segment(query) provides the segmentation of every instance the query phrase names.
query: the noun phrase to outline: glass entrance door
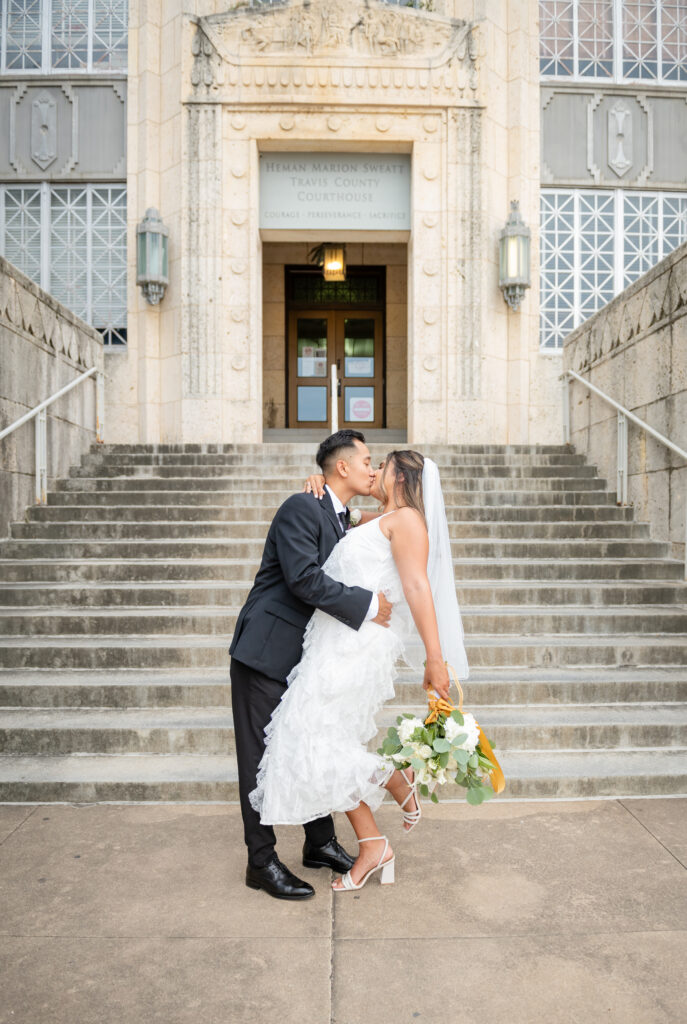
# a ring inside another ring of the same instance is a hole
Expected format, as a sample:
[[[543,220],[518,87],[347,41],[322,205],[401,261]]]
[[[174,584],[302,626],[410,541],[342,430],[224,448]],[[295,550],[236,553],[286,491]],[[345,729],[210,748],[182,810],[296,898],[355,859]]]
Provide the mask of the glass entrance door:
[[[289,317],[289,427],[304,427],[325,426],[331,422],[331,367],[335,364],[338,389],[338,427],[381,427],[383,423],[383,335],[382,314],[378,311],[305,311],[291,310]]]

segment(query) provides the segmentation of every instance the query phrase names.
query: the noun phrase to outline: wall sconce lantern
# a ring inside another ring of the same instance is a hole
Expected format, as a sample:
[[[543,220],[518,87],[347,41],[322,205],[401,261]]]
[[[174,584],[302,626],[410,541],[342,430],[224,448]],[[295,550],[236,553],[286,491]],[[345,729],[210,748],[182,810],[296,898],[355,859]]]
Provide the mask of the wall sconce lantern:
[[[512,310],[517,311],[524,296],[525,290],[531,286],[530,275],[530,262],[531,232],[522,219],[519,208],[519,201],[511,201],[511,211],[505,226],[500,235],[499,246],[499,286],[503,292],[504,298]]]
[[[157,305],[163,297],[169,282],[168,271],[168,228],[164,225],[156,208],[148,208],[142,221],[137,227],[137,285],[141,286],[145,299],[152,305]]]
[[[322,243],[311,250],[309,254],[309,260],[321,267],[325,281],[346,281],[346,273],[345,246]]]

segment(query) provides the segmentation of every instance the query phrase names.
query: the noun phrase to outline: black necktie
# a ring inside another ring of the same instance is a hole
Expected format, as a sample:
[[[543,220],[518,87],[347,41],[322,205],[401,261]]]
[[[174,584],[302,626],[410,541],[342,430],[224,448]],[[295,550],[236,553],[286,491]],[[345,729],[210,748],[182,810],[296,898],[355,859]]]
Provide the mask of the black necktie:
[[[347,507],[341,512],[337,513],[337,516],[340,522],[343,533],[346,533],[350,519],[350,511]]]

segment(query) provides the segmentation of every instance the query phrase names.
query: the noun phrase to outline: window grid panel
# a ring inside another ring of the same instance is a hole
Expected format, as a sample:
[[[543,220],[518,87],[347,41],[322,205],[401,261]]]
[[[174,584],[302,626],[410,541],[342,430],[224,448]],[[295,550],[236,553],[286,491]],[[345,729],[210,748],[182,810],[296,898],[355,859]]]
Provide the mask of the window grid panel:
[[[92,65],[94,69],[126,70],[127,64],[128,32],[128,3],[124,0],[91,0],[94,4],[92,43]]]
[[[659,213],[660,209],[659,196],[633,193],[625,193],[623,199],[623,225],[622,240],[624,249],[622,262],[623,268],[623,286],[626,287],[657,263],[660,258],[659,240],[660,234]]]
[[[56,70],[88,69],[89,35],[89,0],[61,0],[61,2],[52,4],[51,42],[51,67]]]
[[[667,256],[672,251],[687,240],[687,194],[683,196],[664,197],[663,204],[663,222],[661,238],[663,243],[663,257]]]
[[[128,0],[2,0],[0,28],[0,73],[90,72],[95,71],[126,72],[128,51]]]
[[[664,0],[662,7],[661,57],[662,75],[665,81],[687,81],[687,0]]]
[[[541,194],[540,273],[540,341],[542,349],[555,349],[561,346],[563,337],[575,327],[575,197],[572,192],[548,191]]]
[[[613,8],[612,0],[589,0],[580,4],[578,8],[578,72],[579,77],[612,78],[614,73],[613,52],[614,35]]]
[[[540,0],[540,73],[543,78],[569,78],[600,82],[649,81],[670,84],[687,80],[687,0]]]
[[[40,71],[42,62],[41,0],[3,0],[3,16],[2,23],[3,35],[2,44],[3,54],[2,69],[7,72]]]
[[[615,190],[541,190],[541,211],[540,343],[543,350],[560,349],[566,335],[687,239],[687,194],[641,193]]]
[[[540,74],[566,77],[574,75],[574,3],[570,0],[543,0],[540,4]]]
[[[81,186],[54,187],[51,191],[50,258],[51,279],[50,290],[53,295],[79,316],[90,322],[88,299],[88,189]]]
[[[113,330],[122,342],[121,331],[126,325],[126,189],[120,186],[93,189],[91,221],[91,236],[92,324],[102,333]]]
[[[41,253],[41,189],[36,186],[7,186],[2,191],[4,213],[3,254],[5,258],[34,281],[40,283]]]
[[[576,309],[577,323],[581,323],[613,298],[615,291],[615,204],[613,192],[580,192],[579,197],[579,230],[576,235],[580,256],[579,260],[580,290],[579,304]]]
[[[657,4],[656,0],[624,0],[622,7],[623,23],[622,27],[623,43],[623,51],[622,68],[624,77],[630,79],[659,79],[658,52],[658,36]]]

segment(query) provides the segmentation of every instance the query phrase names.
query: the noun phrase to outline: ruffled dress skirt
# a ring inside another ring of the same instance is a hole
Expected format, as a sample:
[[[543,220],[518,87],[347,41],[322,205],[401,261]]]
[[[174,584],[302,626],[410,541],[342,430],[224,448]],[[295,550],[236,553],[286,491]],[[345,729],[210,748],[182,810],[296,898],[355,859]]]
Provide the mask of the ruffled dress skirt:
[[[265,731],[267,746],[258,771],[256,788],[249,797],[264,824],[301,824],[337,811],[350,811],[363,801],[374,810],[382,803],[384,792],[383,785],[393,770],[385,759],[366,748],[378,731],[374,716],[384,704],[393,700],[397,661],[403,654],[399,617],[394,630],[394,611],[390,629],[365,621],[357,632],[318,609],[307,624],[303,655],[288,677],[288,688]],[[384,590],[390,600],[400,601],[402,592],[387,538],[380,532],[377,520],[356,528],[339,543],[323,568],[332,576],[352,585],[353,581],[374,591]]]

